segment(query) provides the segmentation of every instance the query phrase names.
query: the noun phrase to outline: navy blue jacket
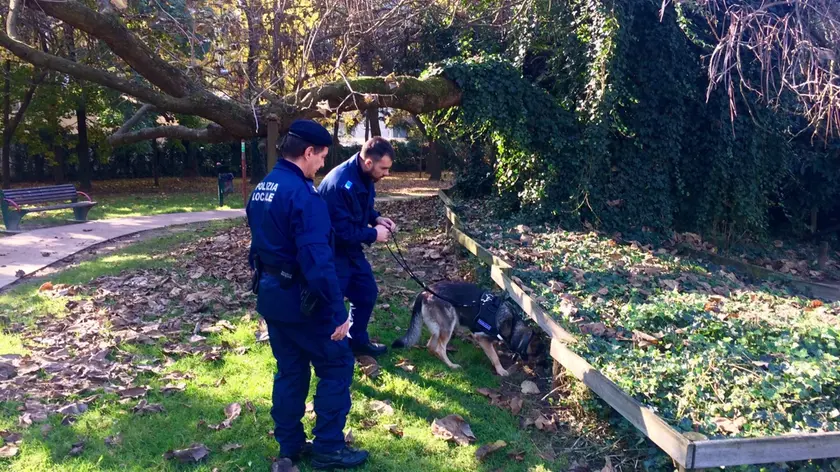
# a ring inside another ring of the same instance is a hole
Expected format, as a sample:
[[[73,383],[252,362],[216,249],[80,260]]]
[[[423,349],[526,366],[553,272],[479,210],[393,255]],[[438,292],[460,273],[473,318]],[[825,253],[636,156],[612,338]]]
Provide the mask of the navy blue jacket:
[[[336,254],[340,256],[345,255],[351,255],[362,252],[362,244],[369,245],[376,241],[377,234],[376,230],[370,226],[376,226],[376,220],[381,214],[374,209],[375,189],[372,180],[363,174],[358,161],[360,154],[356,153],[349,159],[331,170],[319,185],[318,192],[326,201],[335,233],[336,241]]]
[[[306,178],[300,168],[285,159],[280,159],[272,170],[252,193],[246,209],[246,214],[252,237],[249,259],[251,267],[255,267],[255,257],[259,255],[260,263],[272,266],[279,266],[285,263],[296,263],[307,287],[321,299],[320,309],[308,317],[300,314],[300,284],[296,283],[284,289],[277,278],[263,271],[258,293],[257,312],[269,319],[291,323],[300,322],[314,322],[340,325],[346,321],[347,315],[335,270],[333,249],[330,244],[332,235],[331,223],[326,204],[314,187],[312,180]]]

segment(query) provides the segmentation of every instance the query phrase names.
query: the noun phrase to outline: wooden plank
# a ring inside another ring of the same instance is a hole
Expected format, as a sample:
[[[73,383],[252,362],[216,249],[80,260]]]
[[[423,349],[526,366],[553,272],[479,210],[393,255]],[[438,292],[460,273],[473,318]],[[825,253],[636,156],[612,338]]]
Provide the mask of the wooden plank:
[[[449,197],[443,189],[439,189],[441,190],[438,190],[438,197],[441,199],[445,206],[446,206],[453,209],[457,208],[457,206],[455,202]]]
[[[553,339],[557,339],[567,343],[574,343],[579,342],[575,336],[564,329],[547,313],[540,307],[539,303],[534,300],[520,287],[513,280],[509,278],[496,266],[491,266],[491,278],[503,289],[507,291],[510,295],[529,317],[535,321]]]
[[[709,260],[718,265],[731,267],[758,279],[779,279],[798,288],[799,290],[810,291],[814,297],[828,301],[836,301],[840,300],[840,287],[830,284],[815,282],[785,274],[776,271],[728,257],[699,250],[685,246],[681,246],[679,251],[696,258]]]
[[[554,358],[602,399],[644,434],[682,467],[690,469],[698,466],[691,461],[695,454],[694,444],[660,418],[652,411],[625,393],[616,385],[592,366],[584,359],[572,351],[558,340],[554,339],[551,344],[551,354]]]
[[[492,254],[489,251],[459,229],[453,226],[450,230],[452,237],[483,262],[491,266],[497,267],[504,271],[513,268],[510,264],[504,260]]]
[[[769,437],[712,440],[695,442],[694,458],[693,467],[702,468],[784,462],[814,459],[836,458],[840,456],[840,432],[788,435]]]
[[[448,206],[445,206],[444,208],[447,219],[451,222],[453,226],[460,229],[463,228],[460,217]]]

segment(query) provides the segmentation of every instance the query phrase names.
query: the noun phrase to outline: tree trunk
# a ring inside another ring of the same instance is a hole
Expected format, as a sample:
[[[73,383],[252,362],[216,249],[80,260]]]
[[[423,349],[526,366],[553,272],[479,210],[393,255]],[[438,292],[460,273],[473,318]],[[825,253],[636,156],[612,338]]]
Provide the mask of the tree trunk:
[[[53,163],[52,170],[55,185],[64,184],[66,181],[66,156],[67,152],[62,143],[59,143],[54,145],[53,149],[55,162]],[[57,140],[61,141],[60,135]]]
[[[367,38],[361,41],[359,52],[359,64],[362,75],[370,77],[374,76],[373,57],[373,51],[368,45]],[[365,115],[367,124],[366,129],[366,141],[369,137],[367,131],[370,130],[370,137],[382,135],[379,122],[379,108],[375,107],[371,107],[365,111]]]
[[[13,148],[13,163],[14,165],[12,174],[13,180],[18,181],[25,180],[26,178],[30,178],[28,166],[24,157],[25,155],[28,161],[29,156],[23,152],[20,146]]]
[[[2,188],[7,189],[11,187],[10,164],[11,142],[10,122],[11,108],[11,61],[7,59],[4,65],[4,94],[3,117],[3,133],[2,156]]]
[[[45,162],[46,160],[44,154],[39,154],[35,156],[35,167],[34,165],[35,181],[37,182],[41,182],[45,180]]]
[[[255,95],[254,84],[258,82],[258,63],[260,47],[260,38],[262,37],[261,8],[261,3],[256,0],[251,0],[250,4],[245,4],[247,0],[242,0],[244,4],[248,29],[248,54],[246,62],[248,76],[247,95],[251,100]],[[258,140],[252,138],[249,148],[251,155],[252,170],[251,183],[259,183],[265,176],[267,171],[261,152],[259,151]],[[259,126],[262,128],[266,123],[260,122]],[[265,132],[267,128],[258,130],[258,131]],[[255,126],[252,121],[251,126]]]
[[[80,82],[81,93],[78,97],[76,111],[78,138],[76,150],[79,164],[78,169],[81,190],[86,191],[90,191],[92,187],[91,182],[91,178],[90,159],[87,128],[86,97],[86,93],[84,83]],[[74,28],[70,26],[65,25],[64,30],[65,42],[67,46],[69,59],[75,63],[77,59],[74,32]]]
[[[440,181],[442,176],[442,168],[438,143],[434,139],[430,137],[425,126],[417,115],[413,115],[413,118],[418,128],[429,143],[429,154],[426,167],[427,171],[430,175],[429,180],[436,181]]]
[[[159,182],[160,174],[160,144],[158,144],[157,140],[152,140],[152,176],[155,180],[155,187],[160,187],[160,180]]]
[[[280,53],[282,44],[281,41],[282,24],[284,15],[284,11],[280,11],[278,4],[278,0],[273,0],[273,16],[272,39],[271,62],[270,66],[271,72],[271,83],[275,83],[282,75],[283,70],[282,69],[283,66]]]
[[[189,141],[182,141],[186,149],[186,153],[184,167],[184,178],[194,178],[198,176],[198,162],[196,153],[197,149],[197,144]]]
[[[266,166],[262,154],[260,153],[257,139],[252,139],[248,141],[248,145],[246,148],[246,152],[250,153],[251,173],[250,183],[255,184],[260,182],[266,176]]]

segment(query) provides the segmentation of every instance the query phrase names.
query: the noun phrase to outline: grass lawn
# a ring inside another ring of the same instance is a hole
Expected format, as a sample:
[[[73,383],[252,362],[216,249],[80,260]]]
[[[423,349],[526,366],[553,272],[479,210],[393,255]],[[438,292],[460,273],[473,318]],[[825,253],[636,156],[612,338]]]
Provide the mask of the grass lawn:
[[[225,206],[219,206],[216,178],[206,177],[188,179],[165,177],[159,180],[160,187],[154,187],[152,179],[125,179],[102,181],[95,181],[90,196],[99,203],[89,211],[89,219],[101,219],[136,216],[143,216],[169,213],[192,212],[229,208],[243,208],[241,179],[234,179],[234,193],[224,197]],[[398,172],[377,184],[377,195],[402,195],[433,194],[439,188],[448,187],[452,175],[446,174],[442,182],[429,182],[427,173],[423,178],[415,172]],[[23,230],[65,224],[67,220],[73,218],[72,210],[64,210],[39,213],[29,213],[22,221]],[[249,195],[254,185],[249,183],[245,185]],[[320,182],[322,176],[318,176],[315,183]],[[25,186],[35,186],[44,184],[28,184]]]
[[[259,325],[253,296],[244,292],[248,275],[245,259],[249,234],[240,221],[215,223],[198,232],[187,232],[142,242],[51,276],[52,290],[38,291],[43,280],[19,286],[0,297],[0,354],[29,355],[41,368],[0,383],[0,431],[22,433],[15,456],[0,460],[0,469],[14,471],[33,471],[267,470],[277,450],[269,414],[274,361],[267,342],[257,342]],[[541,402],[542,395],[520,395],[525,403],[520,413],[494,405],[477,391],[486,387],[512,396],[523,380],[533,379],[545,394],[549,388],[541,371],[524,366],[504,381],[493,373],[488,359],[470,342],[458,339],[450,357],[465,368],[453,372],[423,349],[392,352],[380,359],[380,374],[373,379],[361,373],[358,363],[352,388],[353,406],[347,423],[357,446],[368,449],[373,457],[363,471],[444,471],[503,470],[507,471],[600,470],[608,456],[616,470],[635,470],[628,446],[596,420],[575,424],[571,419],[581,408],[552,397],[553,403]],[[430,219],[413,211],[412,202],[398,202],[390,209],[407,233],[403,248],[416,268],[432,279],[466,273],[455,252],[445,248],[441,231],[427,227]],[[388,254],[381,248],[370,253],[380,281],[381,296],[370,328],[371,336],[389,344],[408,324],[409,302],[417,287],[386,262]],[[460,447],[432,436],[430,422],[450,414],[462,415],[478,439],[474,444]],[[93,379],[80,356],[106,348],[107,380],[80,387],[81,378]],[[162,458],[166,452],[199,443],[211,450],[209,456],[197,464],[181,464]],[[82,413],[68,409],[28,426],[19,425],[20,416],[39,411],[39,396],[50,411],[78,401],[90,407]],[[547,432],[519,424],[526,417],[555,414],[565,418]],[[226,429],[209,429],[225,420],[225,407],[239,402],[242,414]],[[479,446],[501,440],[507,445],[480,462],[474,454]],[[141,399],[163,410],[140,415],[132,411]],[[394,414],[373,412],[373,401],[390,402]],[[148,387],[148,392],[135,395],[127,387]],[[304,418],[307,431],[315,424],[311,413]],[[29,397],[27,402],[15,394],[25,391]]]

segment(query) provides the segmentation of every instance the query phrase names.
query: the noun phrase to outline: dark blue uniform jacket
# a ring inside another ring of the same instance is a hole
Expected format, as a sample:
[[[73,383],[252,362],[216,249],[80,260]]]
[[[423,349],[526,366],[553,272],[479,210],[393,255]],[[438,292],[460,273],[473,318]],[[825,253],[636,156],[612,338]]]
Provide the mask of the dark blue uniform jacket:
[[[328,204],[331,219],[335,232],[336,254],[354,256],[362,253],[362,244],[369,245],[376,241],[377,234],[376,230],[369,226],[375,226],[375,221],[381,214],[374,209],[375,191],[373,182],[363,174],[358,162],[359,155],[357,152],[349,159],[330,171],[319,185],[318,190]]]
[[[279,267],[285,263],[296,263],[298,282],[284,288],[278,278],[264,271],[261,277],[258,294],[257,311],[266,318],[275,321],[289,323],[313,322],[337,326],[346,322],[347,314],[335,270],[333,249],[331,245],[332,235],[331,223],[326,204],[315,189],[311,179],[307,179],[297,165],[281,158],[270,173],[255,189],[246,208],[247,219],[252,233],[252,238],[249,262],[253,268],[257,256],[262,264]],[[300,296],[301,282],[307,285],[310,290],[320,298],[319,308],[309,316],[300,314]]]

